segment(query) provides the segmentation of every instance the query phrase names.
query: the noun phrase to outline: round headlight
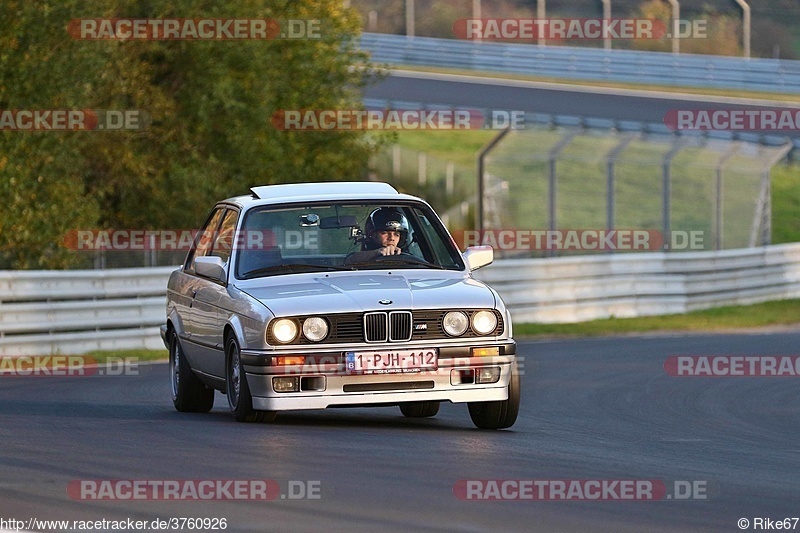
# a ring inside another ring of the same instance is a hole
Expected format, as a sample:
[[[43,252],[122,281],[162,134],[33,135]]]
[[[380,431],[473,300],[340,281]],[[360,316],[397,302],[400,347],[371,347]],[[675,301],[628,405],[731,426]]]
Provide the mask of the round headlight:
[[[448,335],[455,336],[460,336],[466,331],[469,325],[469,319],[465,313],[458,311],[452,311],[445,314],[443,321],[443,328]]]
[[[272,334],[276,340],[282,343],[289,343],[296,339],[298,332],[298,325],[294,320],[282,318],[275,321],[272,325]]]
[[[302,328],[303,334],[307,339],[313,342],[318,342],[324,339],[328,334],[329,328],[326,320],[320,317],[310,317],[304,320]]]
[[[491,333],[496,327],[498,322],[496,316],[492,311],[483,310],[475,313],[472,317],[472,327],[475,332],[481,335],[486,335]]]

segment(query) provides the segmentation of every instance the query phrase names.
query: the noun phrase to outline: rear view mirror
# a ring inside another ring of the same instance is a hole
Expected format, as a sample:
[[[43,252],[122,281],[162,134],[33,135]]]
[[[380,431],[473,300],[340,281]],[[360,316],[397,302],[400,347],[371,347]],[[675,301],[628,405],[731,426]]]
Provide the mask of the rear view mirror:
[[[463,254],[466,263],[470,271],[473,271],[493,263],[493,248],[490,246],[472,246],[467,248]]]
[[[217,281],[226,282],[225,264],[220,257],[212,256],[204,256],[195,259],[195,272],[199,275]]]
[[[322,229],[333,229],[357,227],[359,226],[355,215],[344,215],[342,216],[335,216],[325,217],[321,219],[319,226]]]

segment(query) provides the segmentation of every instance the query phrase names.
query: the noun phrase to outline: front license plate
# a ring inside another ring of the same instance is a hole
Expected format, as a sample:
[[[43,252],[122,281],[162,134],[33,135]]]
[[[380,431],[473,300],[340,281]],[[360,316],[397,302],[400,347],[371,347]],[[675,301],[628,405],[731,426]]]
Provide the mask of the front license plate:
[[[438,366],[438,351],[434,349],[423,349],[419,350],[374,351],[346,352],[346,370],[348,374],[374,374],[397,373],[409,373],[420,372],[424,370],[436,370]]]

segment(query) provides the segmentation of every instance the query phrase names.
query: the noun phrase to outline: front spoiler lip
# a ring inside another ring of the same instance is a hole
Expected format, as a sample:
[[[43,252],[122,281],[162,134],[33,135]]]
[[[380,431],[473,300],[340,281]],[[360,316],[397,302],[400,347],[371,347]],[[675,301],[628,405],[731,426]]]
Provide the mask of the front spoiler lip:
[[[495,401],[500,401],[508,399],[508,386],[499,387],[495,386],[477,389],[443,390],[432,390],[408,392],[352,393],[323,395],[300,397],[253,397],[253,407],[258,410],[275,411],[281,411],[311,409],[325,409],[333,407],[356,407],[365,405],[374,406],[389,406],[411,401],[448,401],[452,403],[461,403]]]

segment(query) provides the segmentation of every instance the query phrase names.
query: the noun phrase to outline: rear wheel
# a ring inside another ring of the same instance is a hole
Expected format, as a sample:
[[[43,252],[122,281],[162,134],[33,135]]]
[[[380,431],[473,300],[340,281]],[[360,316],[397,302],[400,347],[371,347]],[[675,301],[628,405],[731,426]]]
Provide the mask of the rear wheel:
[[[226,385],[229,407],[236,420],[242,422],[271,422],[277,417],[277,411],[261,411],[253,409],[251,395],[241,360],[239,345],[235,338],[229,337],[226,341]]]
[[[440,407],[440,402],[436,401],[420,401],[418,402],[406,402],[400,404],[400,410],[405,417],[416,418],[434,417],[438,412]]]
[[[172,397],[175,408],[181,412],[209,412],[213,407],[215,391],[206,387],[197,377],[192,370],[183,352],[177,333],[171,329],[170,336],[170,345],[169,356],[171,380]]]
[[[470,416],[475,426],[481,429],[502,429],[510,427],[514,424],[518,416],[520,401],[520,383],[519,374],[516,363],[514,363],[511,370],[511,374],[508,389],[508,399],[500,401],[480,402],[473,402],[468,404]]]

